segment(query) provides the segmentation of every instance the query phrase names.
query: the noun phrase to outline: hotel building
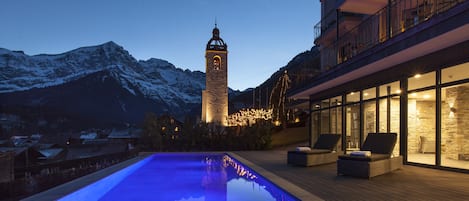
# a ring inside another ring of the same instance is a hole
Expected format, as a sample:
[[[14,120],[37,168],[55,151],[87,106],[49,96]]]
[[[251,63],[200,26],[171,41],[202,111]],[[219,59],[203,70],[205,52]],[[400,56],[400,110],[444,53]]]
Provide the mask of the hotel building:
[[[313,144],[320,133],[334,133],[341,134],[343,138],[336,149],[344,152],[359,149],[368,133],[387,132],[397,133],[399,138],[394,150],[393,155],[402,155],[406,164],[465,172],[469,171],[469,1],[465,0],[321,0],[321,20],[315,27],[315,44],[320,48],[322,73],[312,81],[289,92],[289,97],[295,99],[308,99],[310,114],[310,143]]]

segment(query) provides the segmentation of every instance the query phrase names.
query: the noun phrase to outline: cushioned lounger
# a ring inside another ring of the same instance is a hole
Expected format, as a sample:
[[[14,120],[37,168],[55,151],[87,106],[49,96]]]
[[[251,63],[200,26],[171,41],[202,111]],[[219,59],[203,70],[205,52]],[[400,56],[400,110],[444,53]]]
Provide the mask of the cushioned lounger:
[[[289,164],[303,166],[311,166],[332,163],[336,161],[338,156],[337,152],[333,151],[338,142],[340,138],[340,135],[334,134],[323,134],[319,136],[317,141],[313,147],[310,151],[288,151],[287,159],[287,163]]]
[[[337,175],[347,175],[359,177],[369,178],[390,172],[391,171],[401,168],[403,163],[402,156],[392,157],[392,152],[396,143],[397,139],[397,133],[370,133],[363,144],[361,150],[364,151],[371,151],[371,157],[359,156],[345,155],[341,155],[337,161]]]

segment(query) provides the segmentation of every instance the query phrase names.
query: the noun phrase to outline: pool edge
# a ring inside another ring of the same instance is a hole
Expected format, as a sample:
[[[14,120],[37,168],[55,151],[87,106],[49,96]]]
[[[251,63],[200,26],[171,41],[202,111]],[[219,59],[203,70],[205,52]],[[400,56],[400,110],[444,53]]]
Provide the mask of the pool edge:
[[[108,176],[121,170],[138,162],[143,160],[151,155],[153,153],[142,153],[135,157],[122,162],[103,169],[99,170],[95,172],[78,178],[57,186],[42,192],[41,192],[20,200],[22,201],[26,201],[49,200],[58,200],[63,197],[74,192],[79,190],[87,186]]]
[[[285,179],[284,179],[269,171],[246,159],[235,153],[231,152],[225,152],[229,155],[233,157],[242,163],[267,179],[284,190],[301,200],[314,201],[324,201],[321,198],[301,188]]]

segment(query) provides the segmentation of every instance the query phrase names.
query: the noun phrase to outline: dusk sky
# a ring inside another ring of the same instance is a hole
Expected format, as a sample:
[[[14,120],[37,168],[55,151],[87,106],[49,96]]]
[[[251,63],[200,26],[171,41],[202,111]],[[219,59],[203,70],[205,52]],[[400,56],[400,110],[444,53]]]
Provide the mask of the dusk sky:
[[[313,45],[314,34],[313,27],[320,19],[320,0],[150,0],[2,0],[0,7],[0,47],[12,50],[23,50],[27,55],[46,54],[58,54],[80,47],[98,45],[111,40],[122,46],[139,61],[151,58],[158,58],[166,60],[180,68],[205,72],[205,61],[204,57],[206,44],[211,37],[216,18],[221,37],[228,45],[228,87],[241,90],[259,85],[299,53],[310,49]]]

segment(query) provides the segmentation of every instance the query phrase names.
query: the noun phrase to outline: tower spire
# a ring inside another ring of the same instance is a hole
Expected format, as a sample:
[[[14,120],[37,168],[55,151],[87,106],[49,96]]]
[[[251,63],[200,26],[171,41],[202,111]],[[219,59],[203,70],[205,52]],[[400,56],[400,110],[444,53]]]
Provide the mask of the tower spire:
[[[217,28],[217,18],[215,16],[215,28]]]

